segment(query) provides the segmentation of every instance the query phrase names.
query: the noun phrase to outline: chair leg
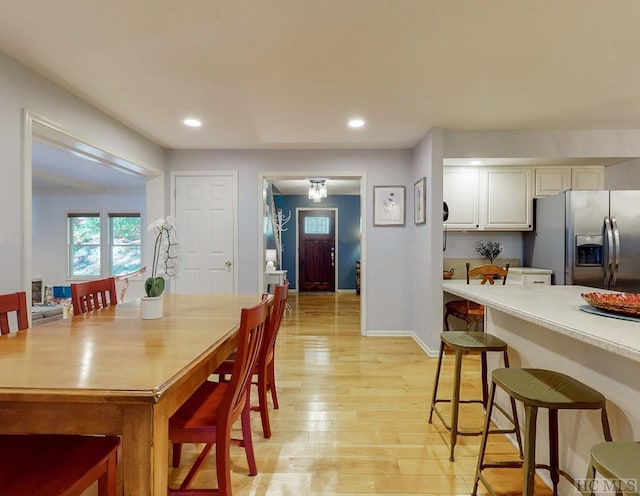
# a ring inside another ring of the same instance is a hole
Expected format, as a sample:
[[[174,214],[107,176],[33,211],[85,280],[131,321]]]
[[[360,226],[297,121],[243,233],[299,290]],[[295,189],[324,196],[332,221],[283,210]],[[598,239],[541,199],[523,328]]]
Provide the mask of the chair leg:
[[[444,351],[444,342],[441,340],[439,353],[435,378],[433,389],[432,399],[431,404],[429,416],[428,423],[432,424],[432,418],[437,398],[437,394],[440,374],[441,370],[442,362]]]
[[[447,311],[446,310],[443,321],[444,325],[444,329],[445,331],[449,331],[450,330],[448,320],[449,315],[450,317],[450,313]]]
[[[534,496],[535,469],[536,429],[537,411],[537,407],[525,405],[525,432],[523,470],[523,496]]]
[[[219,495],[224,496],[231,496],[232,490],[230,471],[231,471],[230,462],[231,430],[232,425],[226,424],[218,426],[216,438],[216,471]]]
[[[117,464],[117,456],[115,450],[108,458],[105,463],[105,473],[100,476],[98,480],[98,496],[117,496],[117,472],[116,468]]]
[[[267,398],[268,379],[266,376],[268,373],[268,367],[266,371],[263,370],[258,376],[257,391],[258,389],[258,409],[260,414],[263,432],[263,436],[266,438],[270,438],[271,434]]]
[[[478,457],[477,465],[472,492],[472,496],[476,496],[481,474],[484,467],[484,458],[490,429],[491,419],[491,415],[494,403],[496,385],[492,381],[485,418],[485,422],[482,435]]]
[[[243,441],[242,441],[245,451],[249,468],[249,475],[254,476],[258,474],[253,447],[250,415],[251,411],[249,401],[250,401],[248,389],[246,403],[241,414],[241,420]]]
[[[268,388],[271,392],[272,400],[274,409],[279,409],[275,377],[275,370],[274,361],[272,360],[269,365],[268,370]]]
[[[482,392],[482,397],[483,405],[486,412],[488,394],[488,384],[487,361],[487,353],[483,351],[481,354],[481,370]]]
[[[601,409],[601,421],[603,429],[604,438],[608,442],[612,441],[612,437],[608,420],[608,414],[607,416],[606,406]]]
[[[560,477],[559,470],[559,457],[558,450],[559,452],[558,441],[559,440],[558,433],[558,411],[554,409],[549,409],[548,415],[549,419],[549,449],[550,471],[550,475],[553,486],[553,492],[554,496],[557,496],[558,492],[557,490]]]
[[[455,361],[454,382],[452,400],[452,416],[451,421],[450,444],[450,452],[449,461],[454,462],[454,452],[457,442],[458,428],[459,406],[462,357],[462,351],[457,349],[456,348],[455,357]]]
[[[180,443],[173,443],[172,450],[172,466],[175,468],[179,466],[180,465],[181,457],[181,452],[182,444]]]

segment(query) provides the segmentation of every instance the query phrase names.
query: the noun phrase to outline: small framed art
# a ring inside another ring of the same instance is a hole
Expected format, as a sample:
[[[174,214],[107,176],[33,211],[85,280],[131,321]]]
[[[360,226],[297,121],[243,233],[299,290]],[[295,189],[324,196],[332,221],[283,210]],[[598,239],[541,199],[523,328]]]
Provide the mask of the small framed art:
[[[414,183],[414,224],[424,224],[426,221],[426,179],[427,178],[423,177]]]
[[[373,201],[374,205],[373,218],[373,222],[374,226],[401,226],[405,225],[405,186],[373,186]]]

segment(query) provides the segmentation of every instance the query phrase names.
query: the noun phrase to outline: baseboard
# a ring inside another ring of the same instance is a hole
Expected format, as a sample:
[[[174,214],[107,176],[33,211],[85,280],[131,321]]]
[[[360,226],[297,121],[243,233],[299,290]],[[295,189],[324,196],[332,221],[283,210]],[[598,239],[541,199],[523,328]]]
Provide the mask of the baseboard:
[[[369,330],[365,333],[367,337],[411,337],[425,353],[429,357],[434,358],[438,356],[439,350],[431,350],[417,335],[414,331],[406,330]]]

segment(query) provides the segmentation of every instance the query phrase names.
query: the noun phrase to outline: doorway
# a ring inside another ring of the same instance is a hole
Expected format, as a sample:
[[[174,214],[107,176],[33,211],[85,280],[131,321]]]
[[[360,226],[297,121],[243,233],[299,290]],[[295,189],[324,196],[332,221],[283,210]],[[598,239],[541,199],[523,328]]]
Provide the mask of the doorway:
[[[297,231],[298,277],[299,292],[335,292],[336,288],[337,256],[336,250],[337,210],[332,208],[321,208],[315,209],[297,208],[298,227]]]

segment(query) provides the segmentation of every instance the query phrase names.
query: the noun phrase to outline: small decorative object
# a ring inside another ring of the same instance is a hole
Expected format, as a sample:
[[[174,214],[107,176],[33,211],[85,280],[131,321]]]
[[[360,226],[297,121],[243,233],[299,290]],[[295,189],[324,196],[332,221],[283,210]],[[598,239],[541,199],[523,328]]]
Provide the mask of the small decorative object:
[[[275,269],[275,265],[277,262],[277,250],[275,249],[267,249],[266,252],[266,271],[269,272],[273,272]]]
[[[163,313],[163,293],[165,286],[165,278],[170,279],[177,276],[178,254],[177,234],[173,217],[168,217],[164,219],[158,219],[149,225],[148,231],[155,234],[151,275],[145,282],[146,297],[142,297],[142,319],[154,319],[161,318]]]
[[[443,279],[445,280],[449,280],[453,278],[454,274],[454,268],[451,268],[449,271],[443,270]]]
[[[417,181],[414,185],[414,224],[424,224],[426,221],[426,178],[424,177]]]
[[[403,186],[374,186],[373,190],[374,214],[373,226],[405,226],[405,192],[406,188]]]
[[[488,259],[491,265],[493,262],[500,254],[503,250],[503,246],[499,242],[491,241],[485,242],[481,240],[477,242],[475,250],[478,253],[484,258]]]

